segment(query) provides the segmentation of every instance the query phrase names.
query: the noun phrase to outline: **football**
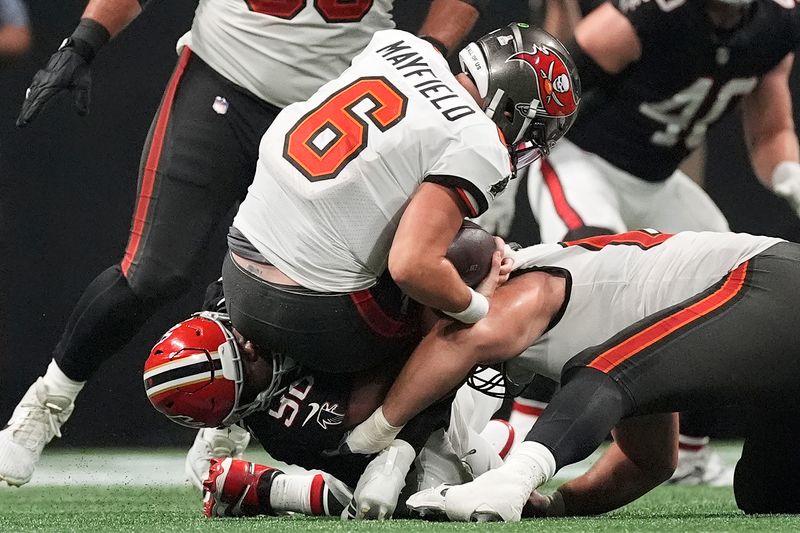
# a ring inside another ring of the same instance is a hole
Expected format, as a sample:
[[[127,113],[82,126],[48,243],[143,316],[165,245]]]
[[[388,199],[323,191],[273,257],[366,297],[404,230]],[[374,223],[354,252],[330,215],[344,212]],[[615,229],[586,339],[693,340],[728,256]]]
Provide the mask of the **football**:
[[[494,237],[479,225],[469,220],[465,220],[455,238],[448,248],[446,256],[453,264],[466,284],[473,288],[479,284],[490,271],[492,256],[496,248]]]

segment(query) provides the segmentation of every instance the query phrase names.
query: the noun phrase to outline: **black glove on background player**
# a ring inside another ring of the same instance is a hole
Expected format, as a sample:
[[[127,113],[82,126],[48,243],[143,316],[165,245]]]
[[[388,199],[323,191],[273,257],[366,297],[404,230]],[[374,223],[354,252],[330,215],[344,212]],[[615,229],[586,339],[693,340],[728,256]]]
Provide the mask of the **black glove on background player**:
[[[65,40],[59,48],[50,58],[46,66],[36,73],[27,92],[16,125],[23,128],[36,117],[54,96],[66,91],[73,93],[76,110],[82,116],[88,114],[90,101],[91,77],[89,65],[98,51],[110,38],[110,34],[106,28],[96,21],[83,18],[71,36]]]

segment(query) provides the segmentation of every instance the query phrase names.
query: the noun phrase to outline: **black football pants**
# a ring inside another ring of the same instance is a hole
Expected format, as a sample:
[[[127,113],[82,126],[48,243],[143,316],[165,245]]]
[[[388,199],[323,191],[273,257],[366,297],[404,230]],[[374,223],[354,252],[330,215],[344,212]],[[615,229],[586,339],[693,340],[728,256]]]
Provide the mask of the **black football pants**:
[[[222,77],[188,49],[184,50],[168,84],[144,146],[139,174],[138,193],[127,247],[122,261],[101,273],[88,286],[72,312],[60,341],[54,351],[54,358],[67,376],[78,381],[87,380],[105,360],[121,349],[139,330],[160,305],[185,293],[198,274],[197,266],[212,233],[236,203],[244,197],[254,175],[260,140],[279,110]]]
[[[797,310],[800,299],[800,244],[780,242],[739,266],[712,287],[676,305],[642,319],[600,345],[586,349],[568,362],[562,373],[562,386],[526,438],[543,444],[552,450],[559,468],[584,458],[599,445],[604,437],[621,418],[629,415],[679,411],[695,405],[719,406],[744,403],[755,411],[748,416],[743,454],[737,466],[734,488],[739,507],[749,513],[800,512],[800,461],[797,446],[800,429],[800,315]],[[677,316],[693,317],[664,335],[663,326]]]

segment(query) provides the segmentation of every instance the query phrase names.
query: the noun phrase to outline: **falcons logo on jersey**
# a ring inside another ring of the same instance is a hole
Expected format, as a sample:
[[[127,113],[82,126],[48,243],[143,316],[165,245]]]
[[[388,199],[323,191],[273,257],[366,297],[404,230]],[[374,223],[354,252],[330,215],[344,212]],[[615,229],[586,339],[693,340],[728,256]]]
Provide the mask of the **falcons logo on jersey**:
[[[520,61],[529,65],[536,74],[540,102],[547,116],[552,117],[566,117],[572,115],[577,109],[577,103],[574,93],[570,75],[563,59],[554,51],[543,45],[535,45],[530,52],[518,52],[509,57],[507,61]],[[526,116],[528,110],[520,110]]]
[[[342,424],[346,415],[338,411],[339,405],[335,403],[325,402],[321,405],[315,402],[311,402],[309,405],[311,410],[302,425],[304,425],[316,415],[316,421],[323,429],[327,430],[331,426],[336,426]]]

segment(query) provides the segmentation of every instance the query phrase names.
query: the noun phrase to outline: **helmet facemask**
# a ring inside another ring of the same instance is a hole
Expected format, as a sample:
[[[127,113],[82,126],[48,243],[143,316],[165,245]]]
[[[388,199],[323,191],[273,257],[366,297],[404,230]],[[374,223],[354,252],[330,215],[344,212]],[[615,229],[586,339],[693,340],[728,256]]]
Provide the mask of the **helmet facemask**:
[[[228,315],[217,313],[204,312],[199,315],[217,322],[225,334],[226,341],[218,347],[222,369],[223,377],[233,382],[235,389],[235,398],[232,410],[221,423],[222,426],[229,426],[256,411],[261,410],[270,404],[273,398],[281,394],[287,389],[288,385],[283,378],[297,367],[293,360],[271,351],[272,365],[272,373],[269,386],[264,390],[258,393],[252,401],[245,404],[241,404],[245,375],[240,349],[231,331]]]

